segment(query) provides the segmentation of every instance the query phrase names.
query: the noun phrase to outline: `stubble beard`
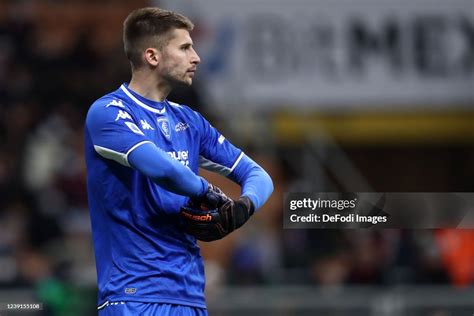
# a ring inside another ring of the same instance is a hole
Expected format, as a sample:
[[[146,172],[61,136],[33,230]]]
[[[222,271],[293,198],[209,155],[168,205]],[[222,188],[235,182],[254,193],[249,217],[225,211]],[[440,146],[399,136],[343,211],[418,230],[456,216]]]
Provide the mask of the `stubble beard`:
[[[186,72],[185,75],[181,77],[171,75],[167,77],[167,80],[171,88],[188,87],[192,85],[192,78],[187,76],[189,75]]]
[[[188,87],[192,85],[193,77],[189,75],[186,68],[182,73],[179,69],[183,66],[178,63],[170,63],[165,66],[162,72],[164,78],[170,87],[172,89],[182,87]]]

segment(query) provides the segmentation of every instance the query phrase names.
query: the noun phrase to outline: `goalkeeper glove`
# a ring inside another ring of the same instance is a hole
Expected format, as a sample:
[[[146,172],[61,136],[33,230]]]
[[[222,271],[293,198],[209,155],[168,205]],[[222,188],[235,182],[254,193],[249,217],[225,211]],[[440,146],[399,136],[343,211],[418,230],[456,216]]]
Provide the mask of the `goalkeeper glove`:
[[[183,220],[185,231],[202,241],[212,241],[221,239],[242,226],[250,217],[254,213],[255,208],[251,200],[247,196],[243,196],[238,200],[229,199],[223,204],[214,208],[208,209],[202,207],[197,208],[189,204],[181,209],[181,216]]]

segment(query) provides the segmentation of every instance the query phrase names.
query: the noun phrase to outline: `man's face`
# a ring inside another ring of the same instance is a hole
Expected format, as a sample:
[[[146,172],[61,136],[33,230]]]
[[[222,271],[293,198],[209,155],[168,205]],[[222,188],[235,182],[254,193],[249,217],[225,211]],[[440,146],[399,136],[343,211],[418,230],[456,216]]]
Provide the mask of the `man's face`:
[[[159,75],[166,80],[173,86],[179,85],[180,84],[191,85],[197,66],[200,62],[200,59],[193,47],[193,42],[188,31],[184,29],[176,29],[172,31],[171,39],[166,46],[162,49],[161,54],[162,58],[158,66]]]

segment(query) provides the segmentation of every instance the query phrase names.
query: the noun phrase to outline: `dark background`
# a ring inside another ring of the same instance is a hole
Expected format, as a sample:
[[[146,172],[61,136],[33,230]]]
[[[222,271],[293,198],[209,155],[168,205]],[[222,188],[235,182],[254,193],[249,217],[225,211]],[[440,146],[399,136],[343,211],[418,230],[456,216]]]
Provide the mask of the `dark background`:
[[[168,99],[189,105],[202,113],[234,143],[242,148],[268,171],[275,183],[275,191],[269,201],[247,225],[224,240],[202,245],[208,283],[209,308],[213,315],[313,315],[318,312],[327,315],[471,315],[474,308],[469,290],[474,278],[474,233],[469,230],[362,230],[282,230],[282,205],[284,192],[352,191],[405,192],[468,192],[474,190],[474,129],[472,124],[474,100],[452,103],[440,110],[427,104],[393,114],[378,107],[336,112],[321,111],[309,104],[304,112],[294,111],[290,103],[283,109],[259,111],[258,104],[246,105],[247,113],[215,109],[212,101],[201,88],[207,81],[202,75],[191,88],[175,91]],[[85,183],[85,168],[83,156],[83,124],[88,107],[94,100],[130,79],[129,66],[121,47],[121,23],[131,9],[149,5],[148,1],[1,1],[0,8],[0,303],[16,301],[43,302],[45,307],[41,315],[94,315],[96,299],[96,278]],[[205,176],[235,197],[239,194],[238,187],[217,176],[204,172]],[[255,137],[255,122],[266,125],[266,132]],[[322,138],[314,126],[325,132]],[[199,34],[201,26],[197,23],[195,33]],[[412,304],[415,296],[420,305]]]

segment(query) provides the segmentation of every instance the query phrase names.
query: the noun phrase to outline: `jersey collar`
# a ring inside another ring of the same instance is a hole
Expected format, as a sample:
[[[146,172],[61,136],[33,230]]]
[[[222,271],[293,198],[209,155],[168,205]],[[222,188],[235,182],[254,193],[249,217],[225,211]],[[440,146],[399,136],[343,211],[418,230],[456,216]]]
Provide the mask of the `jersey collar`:
[[[153,101],[145,98],[140,95],[132,90],[128,88],[128,84],[125,83],[120,86],[121,90],[133,101],[138,105],[141,107],[158,114],[163,114],[167,111],[165,106],[166,102]]]

